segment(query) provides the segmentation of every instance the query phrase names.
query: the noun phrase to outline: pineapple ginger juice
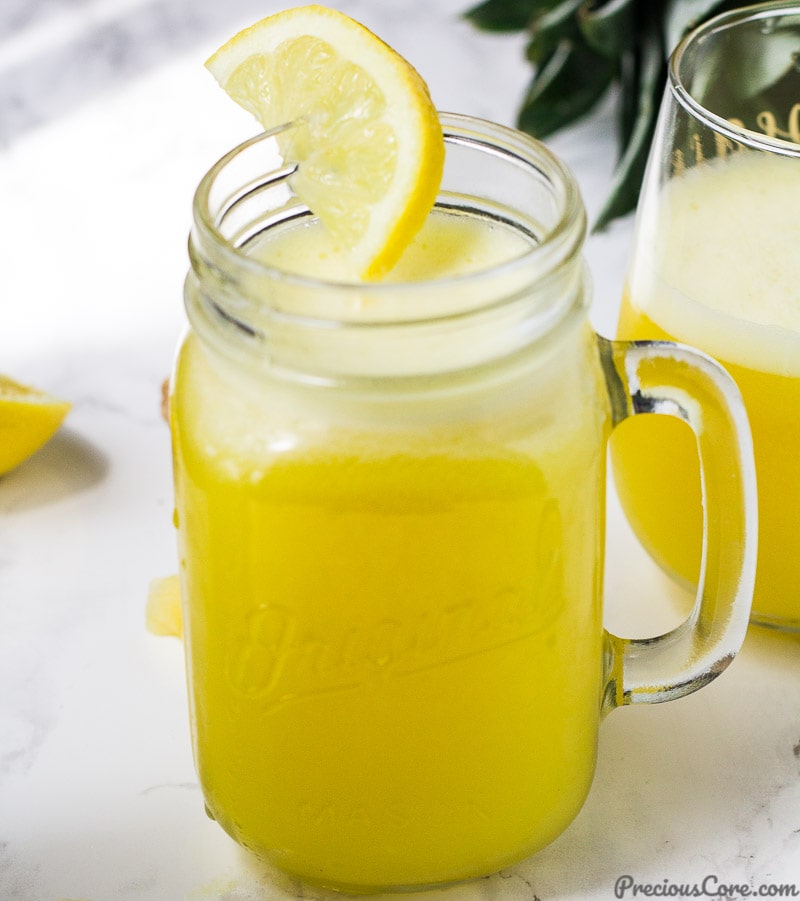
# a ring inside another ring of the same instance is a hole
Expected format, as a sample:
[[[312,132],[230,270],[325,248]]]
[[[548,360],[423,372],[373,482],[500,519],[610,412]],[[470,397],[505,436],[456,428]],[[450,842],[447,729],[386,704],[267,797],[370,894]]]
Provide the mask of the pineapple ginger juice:
[[[753,613],[754,620],[800,629],[800,478],[796,461],[800,436],[800,171],[796,160],[743,152],[694,169],[668,183],[657,204],[663,219],[655,228],[642,230],[660,236],[650,247],[639,246],[620,313],[619,337],[629,339],[670,339],[697,346],[718,359],[735,379],[743,395],[752,428],[759,497],[759,549]],[[611,439],[615,480],[623,507],[643,544],[668,571],[690,583],[696,582],[700,563],[702,516],[699,475],[694,438],[683,423],[662,416],[624,423]]]
[[[439,391],[425,385],[371,395],[362,385],[336,391],[290,379],[254,380],[189,336],[178,358],[173,406],[177,503],[195,756],[209,810],[238,841],[292,874],[336,888],[415,885],[463,879],[498,869],[549,843],[579,811],[591,782],[603,680],[601,611],[604,445],[608,424],[593,335],[584,317],[577,317],[541,347],[492,364],[492,374],[460,374]],[[471,214],[434,211],[391,277],[408,281],[456,275],[516,256],[527,244],[520,232]],[[316,225],[293,225],[256,251],[262,259],[288,269],[335,278],[339,262]],[[440,348],[443,360],[461,353],[458,338]]]

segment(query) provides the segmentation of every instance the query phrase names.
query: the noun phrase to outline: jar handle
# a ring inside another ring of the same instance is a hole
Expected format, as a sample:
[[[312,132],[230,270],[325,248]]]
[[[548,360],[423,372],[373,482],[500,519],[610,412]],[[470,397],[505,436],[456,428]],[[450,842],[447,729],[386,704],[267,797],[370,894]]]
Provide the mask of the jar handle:
[[[734,381],[720,365],[701,352],[682,345],[661,341],[610,341],[600,337],[600,350],[611,401],[614,426],[628,417],[644,413],[670,415],[686,421],[695,434],[700,462],[703,506],[703,550],[696,601],[686,621],[663,635],[646,639],[624,639],[606,632],[607,668],[603,712],[628,704],[663,702],[687,695],[713,680],[729,665],[741,646],[747,630],[755,576],[757,533],[756,486],[751,434],[742,398]]]

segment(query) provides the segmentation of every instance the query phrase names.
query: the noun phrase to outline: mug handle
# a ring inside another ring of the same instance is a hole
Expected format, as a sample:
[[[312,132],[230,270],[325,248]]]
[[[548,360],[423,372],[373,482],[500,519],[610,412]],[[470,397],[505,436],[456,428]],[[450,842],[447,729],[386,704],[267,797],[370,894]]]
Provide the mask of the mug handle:
[[[750,427],[738,386],[722,367],[704,353],[680,344],[662,341],[610,341],[600,337],[600,352],[611,402],[613,427],[632,415],[650,413],[673,416],[685,421],[694,431],[700,462],[703,508],[703,552],[696,598],[692,611],[684,622],[665,634],[647,639],[624,639],[606,632],[606,680],[602,713],[623,705],[663,702],[687,695],[709,683],[728,667],[744,641],[748,625],[755,577],[757,534],[756,483]]]

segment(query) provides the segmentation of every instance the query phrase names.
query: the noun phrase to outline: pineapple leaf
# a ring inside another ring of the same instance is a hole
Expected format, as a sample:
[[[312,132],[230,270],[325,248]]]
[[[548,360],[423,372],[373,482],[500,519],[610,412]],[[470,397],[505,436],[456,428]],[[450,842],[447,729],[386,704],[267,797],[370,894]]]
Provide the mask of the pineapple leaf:
[[[615,169],[610,194],[593,227],[594,232],[602,230],[612,221],[633,211],[636,206],[650,148],[656,128],[659,105],[666,77],[667,63],[659,35],[650,34],[641,45],[636,63],[638,77],[629,83],[638,86],[636,114],[621,157]]]
[[[587,0],[558,0],[554,3],[544,4],[540,10],[532,17],[528,25],[529,30],[534,33],[546,30],[562,30],[566,26],[574,27],[572,19],[579,8]]]
[[[534,81],[538,76],[539,70],[545,67],[552,58],[556,56],[559,45],[564,46],[565,42],[580,42],[581,37],[574,18],[575,7],[584,0],[572,0],[567,4],[560,1],[551,11],[542,13],[532,20],[529,29],[531,35],[526,51],[527,60],[534,66]]]
[[[602,6],[594,6],[590,0],[586,0],[578,10],[578,23],[588,45],[598,52],[611,58],[618,58],[626,50],[634,46],[636,42],[636,10],[634,0],[610,0]]]
[[[582,44],[563,37],[549,57],[537,70],[531,82],[519,113],[518,124],[521,129],[539,138],[546,137],[588,112],[596,103],[612,81],[614,70],[611,61]]]
[[[486,30],[499,31],[520,31],[525,29],[530,21],[537,12],[553,4],[541,0],[485,0],[463,14],[475,25]]]

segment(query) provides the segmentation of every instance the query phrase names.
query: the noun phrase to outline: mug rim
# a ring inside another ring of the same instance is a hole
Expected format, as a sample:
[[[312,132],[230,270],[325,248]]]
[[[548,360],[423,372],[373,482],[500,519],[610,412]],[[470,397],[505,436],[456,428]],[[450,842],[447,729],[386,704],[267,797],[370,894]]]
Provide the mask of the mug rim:
[[[800,16],[800,3],[783,0],[772,0],[772,2],[759,3],[720,13],[697,26],[684,35],[671,54],[668,63],[668,89],[687,112],[711,130],[735,142],[754,150],[763,151],[785,156],[800,158],[800,144],[762,134],[756,131],[736,125],[706,107],[696,99],[686,87],[681,72],[682,66],[689,49],[699,42],[718,32],[727,30],[748,22],[788,15]]]

